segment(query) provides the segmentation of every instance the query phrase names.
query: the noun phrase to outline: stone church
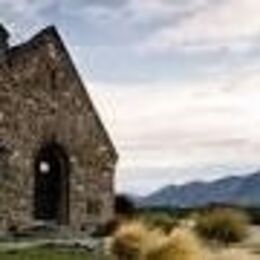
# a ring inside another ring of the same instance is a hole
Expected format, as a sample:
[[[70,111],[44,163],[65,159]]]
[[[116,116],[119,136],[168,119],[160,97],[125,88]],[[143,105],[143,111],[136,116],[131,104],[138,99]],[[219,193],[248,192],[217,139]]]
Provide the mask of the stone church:
[[[118,158],[115,148],[87,92],[59,35],[54,27],[49,27],[43,30],[28,41],[17,46],[9,46],[9,32],[0,24],[0,230],[7,230],[14,227],[18,230],[38,222],[49,223],[60,226],[67,226],[73,230],[84,230],[103,223],[109,220],[113,217],[114,190],[113,183],[116,163]]]

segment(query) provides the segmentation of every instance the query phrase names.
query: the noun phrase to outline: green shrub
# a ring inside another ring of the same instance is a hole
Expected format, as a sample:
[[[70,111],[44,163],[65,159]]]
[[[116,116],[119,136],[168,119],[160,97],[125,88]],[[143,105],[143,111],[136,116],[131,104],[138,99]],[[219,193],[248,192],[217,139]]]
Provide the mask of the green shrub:
[[[133,201],[129,196],[122,194],[117,194],[115,198],[115,213],[120,216],[128,218],[134,217],[133,216],[135,212],[135,206]]]
[[[152,214],[148,214],[143,217],[143,221],[149,225],[152,227],[150,228],[158,228],[162,230],[166,233],[170,233],[177,225],[177,220],[173,217],[168,214],[164,213],[156,213]]]
[[[120,223],[121,223],[119,218],[115,218],[115,219],[109,221],[101,225],[97,226],[97,227],[91,235],[94,237],[104,237],[111,236],[117,229],[120,225]]]
[[[247,216],[241,212],[229,209],[215,209],[197,217],[196,224],[196,230],[201,237],[208,240],[212,240],[226,245],[230,243],[242,241],[247,235],[247,230],[249,222]]]
[[[258,208],[247,208],[246,210],[248,215],[250,216],[250,220],[251,224],[256,225],[260,225],[260,209]]]

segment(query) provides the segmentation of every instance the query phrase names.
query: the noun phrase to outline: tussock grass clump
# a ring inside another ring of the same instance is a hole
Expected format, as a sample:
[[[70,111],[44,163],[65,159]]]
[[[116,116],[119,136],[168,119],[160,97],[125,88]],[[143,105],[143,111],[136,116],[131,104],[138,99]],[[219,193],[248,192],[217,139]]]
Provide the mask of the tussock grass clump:
[[[112,247],[111,249],[113,254],[117,257],[118,260],[136,260],[140,259],[141,247],[144,242],[145,238],[149,236],[149,232],[146,228],[145,225],[141,222],[134,221],[132,222],[126,223],[121,225],[115,233],[113,238]]]
[[[200,242],[193,232],[191,231],[179,228],[172,231],[171,233],[167,234],[160,229],[146,227],[142,222],[125,223],[114,235],[112,246],[112,251],[118,260],[202,260],[206,259],[207,254],[206,250],[202,247]]]
[[[231,209],[215,209],[211,211],[203,214],[197,217],[196,230],[201,237],[206,240],[212,240],[218,242],[222,244],[227,245],[231,243],[238,242],[242,241],[247,235],[247,230],[249,225],[249,221],[246,215],[239,211]]]
[[[157,247],[150,248],[147,253],[147,257],[144,259],[151,260],[204,260],[208,259],[209,255],[207,250],[203,248],[202,244],[194,234],[193,232],[187,229],[179,228],[173,231],[170,235],[165,237]]]

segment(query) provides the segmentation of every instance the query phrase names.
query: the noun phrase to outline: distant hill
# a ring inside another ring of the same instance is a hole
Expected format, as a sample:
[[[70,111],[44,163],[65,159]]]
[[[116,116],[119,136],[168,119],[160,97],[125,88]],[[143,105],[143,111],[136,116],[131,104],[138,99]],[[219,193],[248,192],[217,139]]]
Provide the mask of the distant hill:
[[[243,206],[249,206],[260,207],[260,172],[258,172],[247,176],[239,177],[229,177],[210,182],[193,182],[183,185],[169,185],[153,193],[146,197],[136,199],[136,204],[140,207],[172,207],[185,208],[206,206],[210,204],[229,204]]]

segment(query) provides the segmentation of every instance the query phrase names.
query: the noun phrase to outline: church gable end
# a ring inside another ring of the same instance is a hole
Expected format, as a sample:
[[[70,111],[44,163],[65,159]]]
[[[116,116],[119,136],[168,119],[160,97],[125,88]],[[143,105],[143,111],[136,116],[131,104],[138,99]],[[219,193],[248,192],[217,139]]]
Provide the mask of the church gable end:
[[[0,60],[0,100],[5,101],[0,103],[0,138],[8,148],[8,161],[1,155],[1,168],[7,168],[8,184],[4,185],[5,194],[1,195],[4,200],[10,200],[9,204],[0,204],[0,226],[7,228],[10,223],[14,223],[18,226],[30,225],[36,220],[53,221],[58,224],[68,225],[75,229],[89,228],[109,220],[113,214],[113,177],[118,156],[109,136],[105,129],[62,41],[54,27],[48,27],[42,31],[26,43],[5,50],[5,59]],[[99,201],[99,210],[94,214],[89,212],[89,208],[94,201]],[[51,204],[46,192],[55,194]]]

